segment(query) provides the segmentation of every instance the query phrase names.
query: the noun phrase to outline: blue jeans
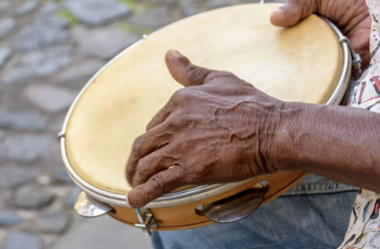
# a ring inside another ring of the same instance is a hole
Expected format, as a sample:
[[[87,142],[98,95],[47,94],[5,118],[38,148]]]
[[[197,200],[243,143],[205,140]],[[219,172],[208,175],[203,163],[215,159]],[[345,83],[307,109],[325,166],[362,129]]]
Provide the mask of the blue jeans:
[[[347,228],[353,204],[357,193],[356,188],[333,182],[319,177],[311,176],[284,195],[260,208],[249,217],[236,223],[226,224],[219,224],[188,230],[164,232],[153,232],[152,241],[155,249],[265,249],[336,249],[343,241]]]

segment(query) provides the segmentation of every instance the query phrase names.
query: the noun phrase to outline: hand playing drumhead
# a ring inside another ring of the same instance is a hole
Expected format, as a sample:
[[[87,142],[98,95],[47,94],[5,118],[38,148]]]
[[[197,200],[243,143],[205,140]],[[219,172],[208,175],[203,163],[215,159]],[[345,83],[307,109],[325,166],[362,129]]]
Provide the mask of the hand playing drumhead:
[[[363,62],[363,67],[368,67],[370,60],[369,40],[371,31],[371,18],[366,6],[365,0],[290,0],[290,2],[273,13],[271,19],[272,24],[279,26],[292,26],[296,24],[301,20],[309,16],[314,13],[317,13],[327,18],[333,22],[342,30],[343,34],[349,38],[356,52],[361,55]]]
[[[128,195],[128,201],[132,207],[142,207],[153,200],[182,186],[190,184],[205,184],[233,182],[248,179],[261,174],[273,173],[277,168],[268,161],[269,153],[274,151],[271,139],[277,127],[279,116],[273,114],[282,107],[282,102],[268,96],[234,75],[230,73],[210,70],[192,65],[188,59],[176,51],[169,51],[166,57],[166,62],[169,70],[174,79],[186,87],[176,92],[167,104],[153,119],[147,127],[147,132],[136,140],[127,167],[127,179],[134,188]]]
[[[261,174],[273,173],[281,168],[276,163],[276,147],[274,137],[282,121],[286,108],[283,102],[270,97],[256,89],[250,84],[229,73],[210,70],[192,65],[188,59],[175,51],[170,51],[166,57],[167,66],[174,79],[186,87],[175,93],[165,107],[156,115],[148,126],[146,134],[137,139],[127,166],[127,179],[134,188],[128,195],[128,201],[132,207],[141,207],[157,198],[182,186],[192,184],[208,184],[234,182],[251,178]],[[294,0],[273,13],[270,21],[276,26],[292,26],[314,13],[319,13],[335,23],[351,41],[354,48],[362,57],[364,67],[368,66],[370,58],[369,49],[369,37],[371,26],[371,19],[366,8],[365,0]]]

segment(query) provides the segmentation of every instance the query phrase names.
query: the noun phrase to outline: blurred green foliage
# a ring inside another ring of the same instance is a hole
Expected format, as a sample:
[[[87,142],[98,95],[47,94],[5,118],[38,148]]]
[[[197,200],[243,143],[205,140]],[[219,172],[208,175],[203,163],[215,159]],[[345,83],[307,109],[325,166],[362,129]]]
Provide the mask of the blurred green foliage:
[[[68,10],[62,9],[64,10],[60,10],[57,12],[57,16],[68,21],[70,26],[73,26],[77,24],[78,22],[77,18],[70,12]]]
[[[149,8],[149,5],[147,3],[139,2],[138,2],[134,0],[120,0],[118,1],[127,5],[135,12],[141,12]]]
[[[132,25],[131,25],[127,23],[121,23],[123,24],[119,24],[121,25],[119,26],[122,31],[126,33],[128,33],[132,31],[133,29]]]

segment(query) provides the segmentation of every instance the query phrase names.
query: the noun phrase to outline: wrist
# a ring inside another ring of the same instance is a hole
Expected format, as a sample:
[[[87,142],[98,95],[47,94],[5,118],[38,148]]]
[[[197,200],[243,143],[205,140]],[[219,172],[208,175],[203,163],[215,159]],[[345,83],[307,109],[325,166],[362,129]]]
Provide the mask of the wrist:
[[[301,103],[283,103],[277,116],[276,127],[268,156],[268,165],[269,165],[279,171],[284,170],[298,170],[300,163],[298,149],[299,144],[297,142],[300,136],[306,135],[312,130],[313,122],[312,115],[313,109],[318,108],[318,105],[313,105]]]

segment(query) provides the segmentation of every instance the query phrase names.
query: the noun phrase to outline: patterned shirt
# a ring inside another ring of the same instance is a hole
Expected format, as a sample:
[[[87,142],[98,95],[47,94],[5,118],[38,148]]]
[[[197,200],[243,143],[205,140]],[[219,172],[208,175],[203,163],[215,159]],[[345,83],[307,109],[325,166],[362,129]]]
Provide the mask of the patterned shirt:
[[[380,249],[380,194],[365,190],[359,190],[352,212],[347,232],[344,241],[338,249]],[[380,114],[380,40],[379,36],[380,32],[380,0],[367,0],[367,6],[372,18],[372,29],[370,42],[371,60],[370,66],[366,75],[361,81],[355,85],[353,93],[349,101],[348,105],[354,107],[366,109]]]

